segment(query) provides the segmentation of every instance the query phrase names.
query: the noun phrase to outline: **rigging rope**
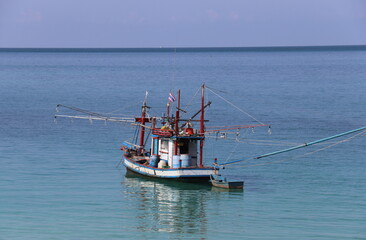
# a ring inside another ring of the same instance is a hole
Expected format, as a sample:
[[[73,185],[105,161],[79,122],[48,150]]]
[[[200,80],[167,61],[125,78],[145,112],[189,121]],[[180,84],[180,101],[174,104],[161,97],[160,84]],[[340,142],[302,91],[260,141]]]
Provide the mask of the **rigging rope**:
[[[177,50],[178,49],[174,48],[174,52],[173,65],[173,69],[171,85],[171,89],[174,88],[175,84],[176,74],[176,60]]]
[[[149,131],[145,139],[143,147],[144,149],[148,141],[150,135],[152,131],[152,129],[149,129]]]
[[[137,142],[139,132],[140,128],[137,126],[136,126],[133,138],[132,143],[136,144]]]
[[[123,107],[117,109],[110,112],[105,113],[106,115],[110,114],[117,115],[122,115],[120,114],[113,114],[116,112],[127,109],[132,107],[141,106],[140,104],[135,104],[137,103],[133,104]]]
[[[187,105],[186,104],[184,108],[186,111],[186,113],[183,112],[182,115],[182,117],[186,115],[184,114],[187,114],[188,110],[187,112],[188,107],[189,107],[191,106],[193,101],[196,97],[201,89],[201,87],[199,87],[196,91],[192,98],[190,100]]]
[[[225,159],[225,163],[228,162],[231,157],[236,150],[240,143],[238,141],[237,143],[233,149],[230,153],[226,160]]]
[[[258,120],[253,116],[246,112],[245,111],[234,104],[217,93],[210,88],[206,86],[207,89],[220,98],[238,110],[251,118],[257,122],[261,124],[265,125],[264,123]]]
[[[260,140],[252,139],[241,138],[235,137],[236,138],[230,137],[226,137],[228,136],[226,135],[230,133],[226,133],[225,141],[226,140],[232,140],[236,142],[243,143],[259,145],[268,146],[295,146],[300,144],[302,143],[294,143],[283,141],[264,140]],[[215,134],[215,136],[212,136],[206,135],[206,138],[212,138],[217,139],[219,134],[217,131]],[[225,133],[224,131],[223,133]],[[233,134],[232,132],[231,134]]]

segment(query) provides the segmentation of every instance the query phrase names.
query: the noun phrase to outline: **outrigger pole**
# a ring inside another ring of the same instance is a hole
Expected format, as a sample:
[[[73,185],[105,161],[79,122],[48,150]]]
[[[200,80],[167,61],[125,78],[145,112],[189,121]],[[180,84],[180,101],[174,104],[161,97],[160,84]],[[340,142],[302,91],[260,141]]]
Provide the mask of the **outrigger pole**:
[[[260,159],[262,158],[271,156],[291,151],[302,148],[317,144],[323,142],[340,137],[360,131],[365,130],[366,130],[366,126],[364,127],[363,127],[352,130],[335,135],[307,143],[306,143],[293,147],[282,150],[277,151],[265,154],[255,157],[249,159],[245,159],[237,160],[221,164],[217,164],[220,166],[223,166],[240,162],[250,160]]]

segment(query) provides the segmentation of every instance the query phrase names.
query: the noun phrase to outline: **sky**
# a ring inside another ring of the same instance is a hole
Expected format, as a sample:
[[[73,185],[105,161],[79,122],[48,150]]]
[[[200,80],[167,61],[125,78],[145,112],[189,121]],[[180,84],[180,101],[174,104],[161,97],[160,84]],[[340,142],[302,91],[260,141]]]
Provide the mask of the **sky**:
[[[178,0],[0,0],[0,48],[17,48],[21,47],[36,48],[71,48],[75,47],[96,48],[165,47],[244,47],[267,46],[308,46],[331,45],[366,45],[366,0]]]

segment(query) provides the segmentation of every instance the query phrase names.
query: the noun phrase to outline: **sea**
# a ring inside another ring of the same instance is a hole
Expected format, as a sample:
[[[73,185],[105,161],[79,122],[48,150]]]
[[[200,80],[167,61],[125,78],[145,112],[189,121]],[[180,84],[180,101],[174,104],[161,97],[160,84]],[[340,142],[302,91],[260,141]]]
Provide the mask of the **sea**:
[[[0,49],[0,240],[35,239],[281,239],[366,239],[366,143],[365,132],[331,140],[329,142],[266,158],[253,160],[256,156],[323,138],[366,126],[366,46],[327,46],[323,47],[225,48],[93,49]],[[134,126],[110,122],[62,118],[55,118],[54,114],[71,115],[79,114],[64,107],[55,108],[59,104],[122,117],[139,117],[146,92],[150,116],[161,116],[165,113],[169,92],[176,96],[180,88],[185,118],[199,110],[199,88],[203,83],[206,87],[206,100],[212,102],[206,113],[206,127],[263,124],[271,126],[219,132],[208,136],[205,143],[204,164],[211,165],[216,157],[219,163],[227,163],[234,160],[244,160],[236,164],[227,165],[220,173],[229,179],[244,180],[245,186],[243,191],[231,191],[198,184],[153,180],[127,175],[122,163],[122,141],[131,141],[135,133]]]

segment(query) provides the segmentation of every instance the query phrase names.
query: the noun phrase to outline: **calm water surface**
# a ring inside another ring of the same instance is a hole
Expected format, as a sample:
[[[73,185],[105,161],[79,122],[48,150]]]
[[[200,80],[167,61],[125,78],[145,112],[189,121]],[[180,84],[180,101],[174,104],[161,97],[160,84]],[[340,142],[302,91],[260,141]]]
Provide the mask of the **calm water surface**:
[[[222,172],[225,176],[245,180],[244,192],[230,192],[199,185],[170,183],[125,176],[125,169],[117,166],[121,158],[120,144],[132,137],[134,130],[125,125],[60,119],[54,124],[55,105],[60,103],[106,113],[111,112],[128,115],[137,115],[146,90],[148,90],[151,113],[161,115],[170,90],[182,89],[184,107],[191,101],[189,111],[194,112],[199,103],[197,98],[191,99],[202,82],[206,84],[262,122],[272,124],[272,135],[267,135],[267,129],[257,129],[255,133],[242,131],[240,138],[297,143],[307,142],[366,125],[366,50],[338,50],[327,49],[285,49],[278,51],[193,51],[173,53],[165,52],[71,52],[33,52],[0,52],[0,239],[313,239],[366,239],[366,165],[365,136],[315,154],[301,156],[320,147],[291,153],[256,162],[249,162],[229,167]],[[215,156],[221,161],[249,157],[284,148],[289,145],[247,141],[239,144],[234,141],[213,139],[206,144],[206,163],[210,164]],[[212,125],[257,123],[228,105],[209,92],[207,98],[213,102],[207,113]]]

